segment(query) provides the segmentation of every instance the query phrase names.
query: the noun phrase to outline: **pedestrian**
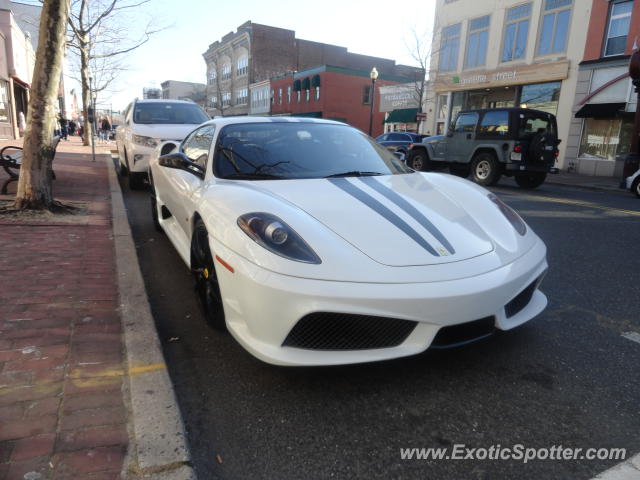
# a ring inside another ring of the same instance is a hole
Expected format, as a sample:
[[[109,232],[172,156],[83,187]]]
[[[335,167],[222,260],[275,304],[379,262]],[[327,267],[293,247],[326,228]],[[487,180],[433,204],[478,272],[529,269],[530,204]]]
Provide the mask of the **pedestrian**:
[[[18,119],[19,135],[23,136],[26,129],[26,125],[25,116],[24,114],[21,110],[18,115]]]
[[[76,131],[77,126],[75,122],[72,119],[69,123],[69,135],[74,136]]]
[[[68,140],[68,121],[62,113],[61,113],[59,117],[59,121],[60,127],[61,138],[65,140]]]
[[[106,116],[102,118],[101,125],[101,133],[103,141],[108,142],[109,140],[109,136],[111,129],[111,125],[107,117]]]

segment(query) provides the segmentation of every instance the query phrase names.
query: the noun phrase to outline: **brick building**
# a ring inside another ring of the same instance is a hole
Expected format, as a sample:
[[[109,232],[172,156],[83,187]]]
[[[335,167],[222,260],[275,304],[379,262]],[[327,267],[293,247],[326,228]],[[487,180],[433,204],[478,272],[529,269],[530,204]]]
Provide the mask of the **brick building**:
[[[347,123],[363,131],[368,133],[371,105],[371,87],[370,70],[359,70],[325,65],[298,72],[285,74],[271,79],[271,115],[304,116],[337,120]],[[379,110],[380,100],[380,87],[407,82],[407,78],[388,74],[380,74],[376,82],[372,136],[376,136],[382,133],[385,114]]]
[[[254,23],[248,21],[219,40],[211,44],[203,56],[207,66],[207,111],[213,115],[247,115],[250,110],[250,90],[256,91],[256,95],[262,95],[263,88],[252,88],[252,86],[276,76],[310,69],[319,65],[325,65],[369,71],[374,65],[382,75],[402,76],[414,81],[419,78],[421,71],[413,67],[398,65],[393,60],[351,53],[344,47],[295,38],[295,31]],[[260,104],[264,101],[256,99],[255,104]]]
[[[640,47],[640,0],[592,0],[591,13],[583,59],[579,66],[578,79],[573,110],[575,113],[567,140],[567,151],[572,153],[577,171],[584,174],[606,176],[619,176],[622,172],[624,154],[629,152],[637,97],[633,89],[629,75],[629,59],[635,44]]]

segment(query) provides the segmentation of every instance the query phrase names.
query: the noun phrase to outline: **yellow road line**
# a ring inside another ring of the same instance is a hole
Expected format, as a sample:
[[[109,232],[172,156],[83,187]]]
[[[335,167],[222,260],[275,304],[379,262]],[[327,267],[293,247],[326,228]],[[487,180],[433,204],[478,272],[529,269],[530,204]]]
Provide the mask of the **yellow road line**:
[[[137,375],[137,374],[166,369],[166,364],[162,363],[156,363],[158,364],[153,364],[141,366],[133,367],[129,368],[128,375]]]
[[[577,201],[559,198],[543,196],[532,195],[513,193],[514,196],[533,200],[537,200],[554,203],[564,204],[596,209],[629,215],[640,216],[640,211],[635,211],[615,208],[598,205],[588,202]]]

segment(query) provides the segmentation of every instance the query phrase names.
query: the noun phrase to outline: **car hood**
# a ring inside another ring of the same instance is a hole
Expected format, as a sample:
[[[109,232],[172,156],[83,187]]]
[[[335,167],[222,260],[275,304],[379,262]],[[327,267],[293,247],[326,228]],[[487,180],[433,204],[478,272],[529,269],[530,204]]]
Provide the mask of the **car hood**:
[[[495,249],[492,241],[476,220],[458,203],[445,193],[443,189],[419,174],[381,176],[259,182],[260,188],[293,204],[323,224],[363,253],[378,263],[389,266],[411,266],[440,264],[460,261],[486,254]]]
[[[181,141],[184,137],[198,126],[197,124],[135,124],[133,131],[134,134],[144,136],[150,137],[162,140],[174,140]]]

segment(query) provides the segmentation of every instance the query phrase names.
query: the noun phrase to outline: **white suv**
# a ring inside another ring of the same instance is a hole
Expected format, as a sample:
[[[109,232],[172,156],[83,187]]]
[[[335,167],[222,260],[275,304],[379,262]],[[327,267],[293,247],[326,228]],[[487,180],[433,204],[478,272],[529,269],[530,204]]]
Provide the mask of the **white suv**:
[[[126,109],[124,113],[124,124],[118,127],[116,131],[116,141],[119,158],[119,173],[124,176],[128,175],[130,189],[141,189],[144,185],[144,181],[147,175],[149,157],[160,143],[168,140],[179,142],[198,125],[210,119],[202,108],[193,102],[177,100],[146,100],[135,99]]]

